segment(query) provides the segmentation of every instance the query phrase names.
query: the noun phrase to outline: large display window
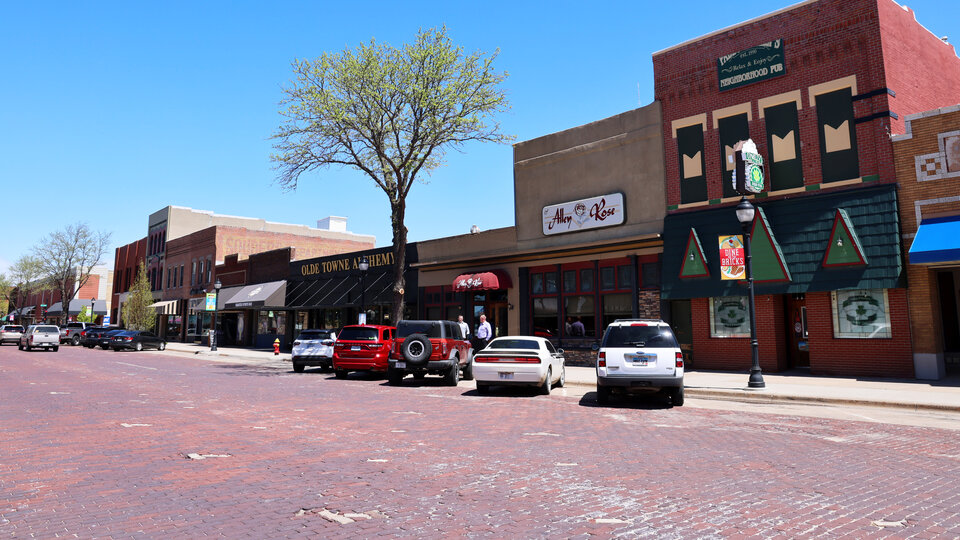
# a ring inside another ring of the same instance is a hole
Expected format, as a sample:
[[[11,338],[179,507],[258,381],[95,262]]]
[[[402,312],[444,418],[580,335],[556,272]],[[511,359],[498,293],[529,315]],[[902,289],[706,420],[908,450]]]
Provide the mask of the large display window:
[[[750,337],[750,324],[748,298],[744,296],[710,297],[710,323],[711,337],[715,338]]]
[[[869,339],[874,338],[892,338],[888,307],[889,303],[887,289],[867,289],[865,290],[847,290],[833,291],[831,295],[833,316],[833,329],[835,338]]]

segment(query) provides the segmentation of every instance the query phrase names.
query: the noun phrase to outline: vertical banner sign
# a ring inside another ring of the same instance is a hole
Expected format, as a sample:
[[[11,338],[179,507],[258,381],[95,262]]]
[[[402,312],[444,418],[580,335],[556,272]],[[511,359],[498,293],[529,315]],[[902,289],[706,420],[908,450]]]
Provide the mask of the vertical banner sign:
[[[205,308],[206,311],[216,311],[217,302],[216,293],[206,293],[206,297]]]
[[[719,238],[719,246],[721,270],[721,280],[738,280],[745,279],[745,259],[743,239],[742,235],[721,235]]]

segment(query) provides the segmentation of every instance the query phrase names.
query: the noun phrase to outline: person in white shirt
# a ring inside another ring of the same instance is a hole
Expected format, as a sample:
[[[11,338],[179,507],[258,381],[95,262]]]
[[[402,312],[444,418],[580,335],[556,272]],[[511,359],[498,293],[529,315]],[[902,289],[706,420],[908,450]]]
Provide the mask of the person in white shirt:
[[[467,339],[470,333],[469,326],[463,319],[463,315],[459,315],[458,318],[457,323],[460,327],[462,331],[463,339]]]
[[[487,322],[485,313],[480,316],[480,324],[477,330],[476,336],[479,344],[479,350],[483,350],[492,338],[492,329],[490,323]]]

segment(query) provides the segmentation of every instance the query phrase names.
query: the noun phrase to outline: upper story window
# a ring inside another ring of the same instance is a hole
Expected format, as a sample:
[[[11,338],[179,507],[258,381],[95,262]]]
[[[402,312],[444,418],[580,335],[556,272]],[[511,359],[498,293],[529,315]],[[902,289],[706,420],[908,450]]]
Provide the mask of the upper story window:
[[[706,127],[706,114],[673,121],[673,136],[676,140],[678,157],[681,204],[698,202],[707,200],[707,189],[705,169],[704,144],[704,131]]]
[[[822,175],[822,182],[831,182],[851,179],[860,177],[853,103],[853,96],[856,92],[856,78],[851,76],[815,86],[809,89],[811,101],[816,107]]]

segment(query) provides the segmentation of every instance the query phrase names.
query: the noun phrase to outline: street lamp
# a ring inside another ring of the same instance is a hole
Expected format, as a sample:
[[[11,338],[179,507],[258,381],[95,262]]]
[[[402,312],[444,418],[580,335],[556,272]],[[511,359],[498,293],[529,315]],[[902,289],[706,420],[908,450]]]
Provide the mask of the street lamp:
[[[211,351],[217,351],[216,340],[217,314],[219,290],[223,287],[218,277],[214,284],[215,292],[215,299],[213,316],[212,327],[210,337]]]
[[[361,299],[360,306],[360,311],[363,315],[362,321],[358,316],[358,322],[366,325],[365,302],[365,284],[364,286],[365,275],[369,268],[369,261],[367,256],[363,256],[358,264],[358,267],[360,271]]]
[[[749,309],[752,361],[748,385],[749,388],[764,388],[765,384],[759,363],[758,343],[755,316],[755,304],[754,281],[752,270],[751,251],[751,227],[754,221],[756,209],[744,196],[736,208],[736,216],[744,231],[745,267],[749,292]]]
[[[95,322],[94,307],[95,302],[95,298],[91,298],[90,320],[91,323]]]

